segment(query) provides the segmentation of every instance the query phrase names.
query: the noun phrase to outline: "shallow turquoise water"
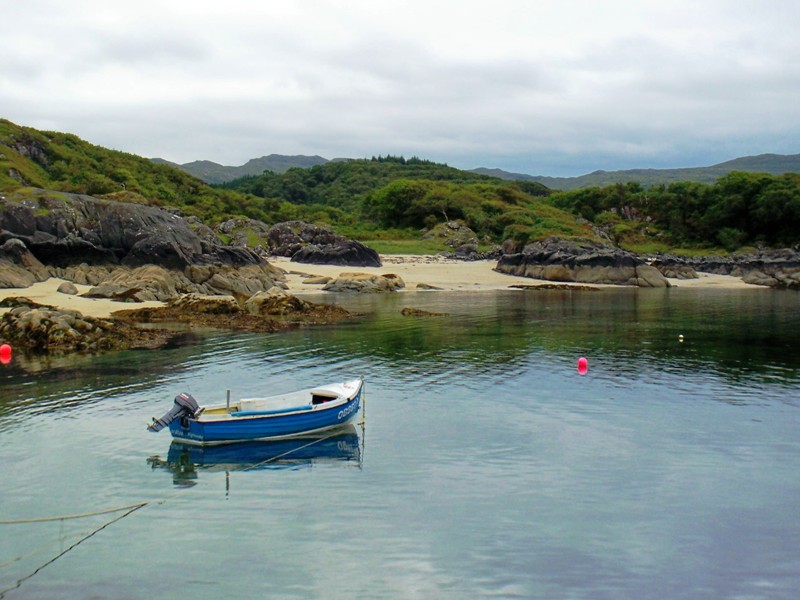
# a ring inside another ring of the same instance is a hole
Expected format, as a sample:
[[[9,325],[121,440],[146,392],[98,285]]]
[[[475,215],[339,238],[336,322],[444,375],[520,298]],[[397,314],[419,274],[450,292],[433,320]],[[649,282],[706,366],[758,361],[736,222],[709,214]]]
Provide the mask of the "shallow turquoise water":
[[[45,523],[0,525],[0,587],[8,598],[254,598],[795,598],[800,581],[800,295],[763,290],[732,291],[673,289],[667,291],[416,293],[377,297],[326,297],[362,314],[350,324],[262,336],[202,331],[170,349],[35,361],[19,356],[0,372],[0,520],[73,514],[147,502],[140,510]],[[238,452],[189,454],[172,445],[167,433],[149,434],[144,423],[168,410],[176,392],[189,391],[201,401],[224,401],[226,388],[236,397],[288,390],[360,375],[367,380],[366,425],[337,437],[295,448],[247,447]],[[450,317],[401,317],[404,305],[450,313]],[[575,372],[579,355],[589,358],[588,375]]]

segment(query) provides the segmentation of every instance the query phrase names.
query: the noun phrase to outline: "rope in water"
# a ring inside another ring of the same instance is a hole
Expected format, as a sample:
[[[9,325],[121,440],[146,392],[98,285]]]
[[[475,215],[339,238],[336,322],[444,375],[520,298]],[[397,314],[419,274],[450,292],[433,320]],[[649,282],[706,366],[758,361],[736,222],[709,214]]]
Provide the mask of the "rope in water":
[[[5,598],[5,594],[10,591],[20,588],[23,583],[34,576],[43,569],[51,564],[88,539],[92,537],[107,527],[149,504],[150,503],[141,503],[133,506],[126,513],[117,517],[95,529],[43,564],[27,575],[17,580],[15,585],[0,591],[0,599]]]
[[[0,520],[0,525],[24,524],[29,523],[36,523],[57,521],[84,518],[94,516],[113,513],[131,509],[135,509],[142,508],[151,502],[147,501],[134,504],[77,514],[33,518],[5,520]]]

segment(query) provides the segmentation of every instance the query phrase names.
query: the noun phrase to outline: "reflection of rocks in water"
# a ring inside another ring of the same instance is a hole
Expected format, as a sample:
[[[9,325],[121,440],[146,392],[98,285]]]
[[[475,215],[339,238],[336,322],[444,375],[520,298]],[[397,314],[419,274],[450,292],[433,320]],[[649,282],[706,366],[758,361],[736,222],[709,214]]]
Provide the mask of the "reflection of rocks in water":
[[[427,311],[422,309],[409,307],[406,307],[401,310],[401,314],[404,316],[426,317],[439,316],[449,316],[449,313]]]

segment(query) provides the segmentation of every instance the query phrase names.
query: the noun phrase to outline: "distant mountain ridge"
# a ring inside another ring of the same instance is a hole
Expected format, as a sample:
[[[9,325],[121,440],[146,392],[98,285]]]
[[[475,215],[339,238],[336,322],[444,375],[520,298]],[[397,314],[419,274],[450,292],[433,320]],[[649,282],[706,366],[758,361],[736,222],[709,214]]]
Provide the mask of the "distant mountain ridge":
[[[538,182],[554,190],[572,190],[596,186],[600,187],[617,183],[637,182],[645,186],[683,181],[691,181],[710,184],[732,171],[762,172],[777,176],[786,173],[800,173],[800,155],[762,154],[737,158],[710,166],[667,169],[650,168],[608,171],[600,170],[574,177],[556,177],[509,172],[498,168],[475,168],[467,171],[505,180],[528,181]],[[156,163],[177,168],[209,184],[222,184],[247,176],[261,175],[265,170],[281,174],[292,168],[306,168],[347,159],[336,159],[330,160],[320,156],[271,154],[255,158],[240,166],[226,166],[207,160],[199,160],[183,164],[179,164],[158,158],[150,159]]]
[[[575,177],[560,177],[538,176],[509,172],[498,169],[482,168],[472,169],[473,172],[507,180],[537,181],[554,190],[573,190],[596,186],[600,187],[617,183],[638,182],[645,186],[683,181],[692,181],[702,183],[712,183],[722,176],[734,171],[761,172],[773,175],[781,175],[785,173],[800,173],[800,154],[789,155],[769,154],[763,154],[752,156],[742,157],[707,167],[701,167],[666,169],[638,169],[611,171],[598,170],[591,173]]]
[[[294,156],[272,154],[252,159],[240,166],[225,166],[208,160],[199,160],[183,164],[178,164],[159,158],[150,159],[155,163],[167,165],[179,169],[210,184],[219,184],[228,182],[245,176],[260,175],[265,171],[271,171],[281,174],[294,167],[307,168],[327,163],[328,159],[318,156],[295,155]]]

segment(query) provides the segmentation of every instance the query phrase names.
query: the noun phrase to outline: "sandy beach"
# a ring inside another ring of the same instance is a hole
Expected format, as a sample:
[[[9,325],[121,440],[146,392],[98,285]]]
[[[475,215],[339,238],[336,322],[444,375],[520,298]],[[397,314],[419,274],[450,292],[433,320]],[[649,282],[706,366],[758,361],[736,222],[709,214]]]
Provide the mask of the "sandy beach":
[[[383,267],[345,267],[333,265],[311,265],[291,262],[289,258],[271,258],[269,262],[285,270],[289,293],[298,296],[318,296],[328,294],[321,290],[321,285],[312,285],[304,283],[310,276],[336,277],[345,272],[359,272],[375,274],[395,274],[402,278],[406,286],[400,293],[438,293],[450,291],[482,291],[508,289],[513,285],[531,286],[552,284],[552,282],[508,275],[494,271],[495,260],[474,261],[466,262],[436,256],[382,255]],[[0,289],[0,300],[16,296],[26,297],[38,303],[79,311],[85,315],[106,319],[116,310],[163,305],[159,302],[129,303],[81,297],[91,286],[75,284],[79,295],[69,295],[58,292],[57,288],[64,280],[55,277],[27,288]],[[682,280],[670,279],[670,283],[676,287],[702,287],[726,289],[758,288],[766,290],[770,288],[747,284],[737,277],[701,273],[697,279]],[[417,284],[433,286],[439,290],[419,292]],[[619,286],[607,286],[595,285],[594,287],[616,288]],[[8,309],[0,308],[0,314]]]
[[[352,268],[332,265],[310,265],[292,262],[289,258],[271,258],[270,262],[286,271],[290,293],[297,294],[314,293],[322,286],[303,284],[305,280],[313,276],[337,277],[341,272],[361,272],[375,274],[395,274],[402,278],[406,286],[402,292],[416,292],[418,283],[437,287],[442,291],[479,291],[507,289],[516,285],[524,286],[551,285],[555,282],[510,275],[494,271],[497,260],[469,261],[454,260],[438,256],[382,255],[383,267],[357,267]],[[755,288],[762,287],[747,284],[737,277],[701,273],[698,278],[689,280],[669,279],[672,286],[679,287],[710,287],[730,289]],[[592,287],[616,289],[620,286],[592,284]],[[563,283],[563,285],[586,285],[580,284]]]
[[[56,278],[51,278],[43,282],[37,283],[27,288],[12,288],[0,289],[0,300],[10,297],[24,297],[40,304],[54,306],[61,309],[76,310],[87,316],[99,318],[108,318],[112,312],[124,309],[162,306],[162,302],[127,303],[101,298],[87,298],[79,295],[90,290],[92,286],[87,285],[73,284],[78,291],[78,295],[71,295],[58,292],[58,286],[66,280]],[[0,315],[9,309],[0,308]]]

